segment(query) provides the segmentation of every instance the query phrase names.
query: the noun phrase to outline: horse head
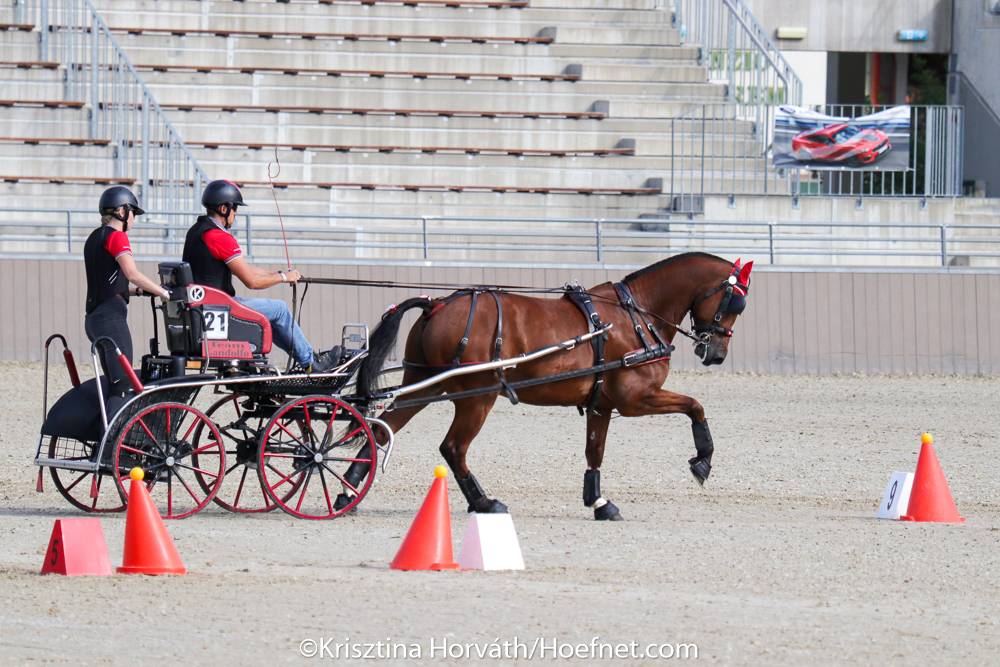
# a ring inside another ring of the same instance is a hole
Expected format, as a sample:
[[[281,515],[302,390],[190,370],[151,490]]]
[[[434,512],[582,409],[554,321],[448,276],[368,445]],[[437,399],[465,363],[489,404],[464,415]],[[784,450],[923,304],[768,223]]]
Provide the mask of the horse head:
[[[749,290],[749,282],[753,264],[752,260],[743,266],[738,258],[726,275],[713,277],[713,282],[699,287],[699,295],[691,306],[692,332],[696,336],[695,353],[705,366],[721,364],[726,358],[736,319],[744,311]]]

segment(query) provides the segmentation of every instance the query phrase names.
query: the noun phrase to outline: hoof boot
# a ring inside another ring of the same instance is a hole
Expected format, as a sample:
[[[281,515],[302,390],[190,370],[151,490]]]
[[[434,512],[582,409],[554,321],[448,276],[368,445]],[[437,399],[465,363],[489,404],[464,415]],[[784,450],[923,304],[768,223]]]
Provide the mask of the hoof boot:
[[[595,510],[594,511],[595,520],[602,521],[620,521],[624,520],[620,513],[619,509],[610,501]]]

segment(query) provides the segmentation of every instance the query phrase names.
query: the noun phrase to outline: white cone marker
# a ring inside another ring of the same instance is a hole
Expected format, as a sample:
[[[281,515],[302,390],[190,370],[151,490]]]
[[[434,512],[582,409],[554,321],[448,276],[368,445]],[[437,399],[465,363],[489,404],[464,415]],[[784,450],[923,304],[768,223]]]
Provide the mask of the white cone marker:
[[[462,569],[491,570],[523,570],[525,566],[515,529],[509,513],[485,514],[472,513],[467,524],[458,561]]]

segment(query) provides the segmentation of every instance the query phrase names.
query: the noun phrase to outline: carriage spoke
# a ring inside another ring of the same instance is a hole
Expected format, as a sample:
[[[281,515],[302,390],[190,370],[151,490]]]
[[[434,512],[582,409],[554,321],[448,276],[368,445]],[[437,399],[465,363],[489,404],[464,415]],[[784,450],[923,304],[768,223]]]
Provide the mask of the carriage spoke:
[[[328,510],[328,516],[332,516],[334,513],[334,511],[329,492],[328,486],[325,480],[325,476],[324,474],[323,467],[319,467],[319,473],[320,477],[326,502]]]
[[[178,462],[175,465],[179,467],[191,470],[195,472],[210,476],[218,480],[219,475],[200,468]]]
[[[226,476],[238,467],[242,465],[244,465],[238,461],[237,462],[233,464],[230,468],[225,471]],[[236,454],[236,452],[227,452],[227,454]]]
[[[83,472],[77,479],[72,482],[69,486],[65,487],[66,492],[71,491],[74,487],[78,485],[80,481],[92,473],[87,472]]]
[[[200,505],[202,501],[196,496],[184,478],[180,474],[178,470],[174,474],[194,501],[196,506]]]
[[[352,485],[323,462],[321,465],[329,472],[340,481],[342,485],[346,487],[356,495],[358,495],[360,492]]]
[[[211,449],[221,446],[219,442],[214,440],[207,443],[207,444],[192,451],[191,454],[198,454]]]
[[[305,427],[311,437],[314,435],[312,429],[310,415],[310,411],[308,406],[303,408],[304,415]]]
[[[167,485],[167,516],[171,516],[173,514],[172,509],[172,476],[168,472]]]
[[[301,509],[301,506],[306,495],[310,480],[313,473],[313,467],[310,467],[306,475],[298,501],[295,508],[298,513]]]
[[[244,485],[248,472],[247,466],[244,466],[232,505],[234,507],[238,507],[240,498],[243,490]]]
[[[184,436],[180,440],[186,442],[192,431],[195,427],[201,423],[201,420],[197,418],[193,419],[191,424],[188,428]],[[183,416],[180,420],[183,421]]]
[[[267,462],[266,467],[269,469],[279,476],[283,475],[283,473],[271,464]]]
[[[331,413],[330,417],[328,421],[328,432],[334,428],[334,423],[336,416],[339,411],[339,405],[335,404]]]
[[[288,482],[292,476],[303,472],[306,468],[310,466],[311,462],[307,462],[306,464],[300,467],[293,469],[293,471],[286,476],[284,476],[274,485],[268,486],[272,491],[283,484]],[[275,471],[280,475],[282,474],[278,471]]]
[[[308,448],[306,444],[292,433],[279,421],[274,424],[283,431],[296,442],[300,445]]]
[[[138,422],[142,429],[145,433],[158,449],[160,449],[159,444],[157,439],[141,417]]]
[[[359,426],[358,428],[339,439],[337,442],[324,449],[322,452],[324,454],[334,448],[342,445],[354,438],[358,433],[363,432],[364,428],[363,426]]]
[[[163,459],[164,457],[151,452],[144,451],[124,444],[122,444],[121,449],[140,455],[154,457],[159,459]]]

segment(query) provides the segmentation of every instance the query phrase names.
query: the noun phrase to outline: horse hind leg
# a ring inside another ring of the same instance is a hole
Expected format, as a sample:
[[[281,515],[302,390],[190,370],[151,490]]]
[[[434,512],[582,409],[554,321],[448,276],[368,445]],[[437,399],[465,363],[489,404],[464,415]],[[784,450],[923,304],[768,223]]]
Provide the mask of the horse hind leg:
[[[602,413],[594,412],[587,412],[587,436],[586,455],[588,468],[585,472],[583,487],[583,501],[585,506],[593,508],[595,520],[602,520],[619,521],[623,520],[618,507],[601,495],[600,484],[600,467],[603,460],[606,438],[610,420],[610,410]]]
[[[508,513],[508,507],[498,500],[488,497],[476,478],[469,469],[466,463],[466,455],[471,442],[479,433],[498,396],[494,394],[455,402],[455,416],[447,434],[440,447],[441,454],[455,475],[458,485],[469,504],[468,511],[478,513]]]

